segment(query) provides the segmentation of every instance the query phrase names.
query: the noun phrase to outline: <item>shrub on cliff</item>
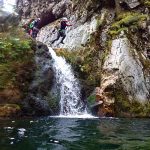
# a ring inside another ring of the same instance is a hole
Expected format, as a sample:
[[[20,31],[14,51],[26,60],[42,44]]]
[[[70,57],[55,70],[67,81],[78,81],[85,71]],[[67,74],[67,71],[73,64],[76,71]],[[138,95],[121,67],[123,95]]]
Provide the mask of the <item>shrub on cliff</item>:
[[[33,45],[34,45],[31,39],[26,36],[19,28],[8,33],[4,32],[0,34],[0,104],[16,104],[21,105],[22,101],[26,94],[28,90],[28,86],[32,79],[32,73],[34,69],[34,58],[33,60],[34,54]]]

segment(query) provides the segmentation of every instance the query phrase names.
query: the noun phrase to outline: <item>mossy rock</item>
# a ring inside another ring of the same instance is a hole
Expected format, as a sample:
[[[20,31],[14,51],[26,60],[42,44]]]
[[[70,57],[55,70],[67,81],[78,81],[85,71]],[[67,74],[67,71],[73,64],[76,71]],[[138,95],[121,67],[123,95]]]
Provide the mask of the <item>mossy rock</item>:
[[[21,112],[21,109],[19,105],[15,104],[0,104],[0,117],[8,117],[19,116]]]
[[[0,33],[0,103],[14,103],[21,104],[26,95],[28,91],[29,85],[33,78],[33,72],[35,68],[34,54],[35,48],[35,44],[30,37],[27,36],[21,29],[17,28],[7,33],[6,32]],[[10,113],[16,114],[12,112],[14,111],[18,111],[18,107],[14,108],[14,104],[11,108],[7,107],[9,105],[6,105],[0,108],[4,110],[5,107],[9,113],[9,109],[13,111],[10,111]],[[7,115],[8,116],[11,114]]]
[[[132,28],[136,29],[134,28],[138,29],[139,27],[140,22],[146,20],[148,16],[146,15],[145,15],[138,13],[128,12],[127,12],[120,14],[116,19],[116,20],[111,26],[109,32],[109,34],[113,37],[120,34],[122,30],[123,31],[128,32],[128,30],[131,30]]]
[[[150,0],[146,0],[143,2],[145,6],[150,8]]]
[[[64,50],[66,49],[57,52],[57,55],[64,57],[72,66],[77,75],[81,82],[83,81],[83,84],[87,86],[92,87],[92,86],[94,87],[90,90],[92,91],[95,86],[99,85],[100,73],[98,67],[98,53],[96,49],[91,48],[87,47],[79,50],[74,51]]]
[[[89,105],[94,105],[96,101],[96,96],[93,94],[92,94],[87,98]]]
[[[150,117],[150,103],[148,102],[143,104],[139,102],[136,100],[129,100],[128,94],[124,91],[123,92],[123,87],[121,91],[120,89],[122,88],[119,89],[115,89],[114,93],[115,101],[115,106],[114,104],[115,115],[118,117]]]
[[[58,115],[59,109],[59,96],[57,95],[55,95],[51,93],[49,93],[45,98],[47,101],[51,110],[51,114],[54,115]]]

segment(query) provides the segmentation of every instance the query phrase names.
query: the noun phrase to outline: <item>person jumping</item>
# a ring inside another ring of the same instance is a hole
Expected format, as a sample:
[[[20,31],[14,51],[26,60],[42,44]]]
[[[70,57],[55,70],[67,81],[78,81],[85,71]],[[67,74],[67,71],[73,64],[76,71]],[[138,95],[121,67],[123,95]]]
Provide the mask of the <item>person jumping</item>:
[[[62,37],[61,42],[60,43],[64,44],[63,40],[65,39],[66,35],[66,27],[69,26],[73,26],[70,24],[68,24],[68,20],[65,16],[64,19],[63,17],[60,23],[60,29],[58,30],[58,34],[56,39],[51,42],[53,44],[55,41],[59,40],[60,37]]]

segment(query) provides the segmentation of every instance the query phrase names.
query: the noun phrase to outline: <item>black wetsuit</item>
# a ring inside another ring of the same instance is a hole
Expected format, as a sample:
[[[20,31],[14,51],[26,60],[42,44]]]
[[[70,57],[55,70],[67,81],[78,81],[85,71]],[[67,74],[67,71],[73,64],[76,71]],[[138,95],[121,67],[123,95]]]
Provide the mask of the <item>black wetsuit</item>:
[[[66,27],[68,26],[66,22],[64,21],[62,21],[60,27],[57,37],[53,42],[52,40],[52,44],[56,41],[61,37],[62,37],[62,39],[60,43],[63,43],[64,38],[65,40],[66,35],[65,30],[66,32]]]
[[[61,23],[61,27],[60,28],[61,30],[65,30],[67,25],[67,23],[63,21]]]

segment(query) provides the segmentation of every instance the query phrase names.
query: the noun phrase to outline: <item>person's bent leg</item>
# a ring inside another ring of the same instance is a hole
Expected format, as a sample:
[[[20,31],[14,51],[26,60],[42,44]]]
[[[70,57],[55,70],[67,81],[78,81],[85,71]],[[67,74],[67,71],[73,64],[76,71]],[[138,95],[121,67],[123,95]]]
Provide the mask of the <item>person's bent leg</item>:
[[[65,34],[62,38],[62,39],[60,43],[64,44],[63,40],[64,40],[66,36]]]
[[[59,40],[60,36],[60,33],[58,33],[57,38],[51,42],[52,44],[56,41]]]
[[[62,38],[60,43],[64,44],[63,40],[64,40],[66,36],[65,31],[65,29],[62,34]]]

